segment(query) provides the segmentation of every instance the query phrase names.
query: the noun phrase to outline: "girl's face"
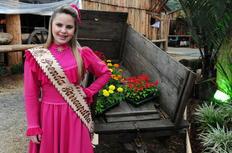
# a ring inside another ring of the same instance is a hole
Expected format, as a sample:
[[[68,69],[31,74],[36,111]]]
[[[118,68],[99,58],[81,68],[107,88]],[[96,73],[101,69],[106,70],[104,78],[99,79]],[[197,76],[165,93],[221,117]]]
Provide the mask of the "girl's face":
[[[52,25],[52,34],[54,38],[54,43],[58,44],[56,45],[61,45],[69,42],[72,38],[74,34],[75,30],[75,21],[73,17],[71,15],[63,13],[58,13],[53,20]]]

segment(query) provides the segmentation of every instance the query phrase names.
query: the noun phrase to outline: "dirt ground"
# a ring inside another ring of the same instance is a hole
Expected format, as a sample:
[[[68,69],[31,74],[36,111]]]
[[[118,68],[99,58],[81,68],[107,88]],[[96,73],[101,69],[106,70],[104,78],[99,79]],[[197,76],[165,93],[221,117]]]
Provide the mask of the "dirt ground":
[[[24,107],[23,98],[23,86],[22,75],[11,75],[13,76],[0,77],[0,153],[26,153],[28,139],[25,138],[25,132],[26,128]],[[171,137],[146,139],[144,142],[147,147],[148,153],[185,153],[185,138],[182,136],[176,135]],[[121,143],[114,138],[116,137],[109,137],[102,141],[101,140],[99,145],[96,147],[95,152],[98,153],[133,153],[131,144],[125,144]]]

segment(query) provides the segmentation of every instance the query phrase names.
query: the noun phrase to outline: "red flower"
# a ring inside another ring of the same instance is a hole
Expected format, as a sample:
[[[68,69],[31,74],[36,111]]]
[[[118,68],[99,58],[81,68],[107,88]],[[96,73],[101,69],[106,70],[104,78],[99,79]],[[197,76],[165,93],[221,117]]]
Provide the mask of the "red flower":
[[[158,80],[154,81],[156,82],[152,82],[148,81],[150,80],[149,76],[145,74],[141,74],[141,75],[129,77],[124,80],[124,84],[126,85],[126,97],[131,99],[138,100],[142,99],[148,96],[157,92]]]

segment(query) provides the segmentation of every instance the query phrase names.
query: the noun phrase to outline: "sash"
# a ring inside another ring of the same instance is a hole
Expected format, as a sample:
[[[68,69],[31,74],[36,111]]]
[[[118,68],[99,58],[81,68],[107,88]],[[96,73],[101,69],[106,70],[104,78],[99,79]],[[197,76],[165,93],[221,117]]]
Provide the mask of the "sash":
[[[37,47],[39,48],[33,48],[29,49],[30,52],[46,75],[50,80],[55,87],[62,96],[77,115],[88,129],[91,135],[91,137],[94,131],[94,126],[92,118],[90,109],[86,102],[84,98],[86,97],[85,93],[83,91],[80,86],[74,86],[76,85],[70,83],[62,68],[48,49]]]

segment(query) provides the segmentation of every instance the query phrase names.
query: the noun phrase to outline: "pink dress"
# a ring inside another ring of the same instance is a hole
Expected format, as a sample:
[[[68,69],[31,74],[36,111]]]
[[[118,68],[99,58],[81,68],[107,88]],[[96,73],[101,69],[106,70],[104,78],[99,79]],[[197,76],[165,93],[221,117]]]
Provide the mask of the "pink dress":
[[[26,135],[29,136],[40,134],[42,134],[42,139],[40,145],[30,142],[28,153],[93,153],[93,148],[91,142],[89,133],[86,127],[69,106],[40,68],[33,57],[30,52],[26,51],[26,58],[24,66],[24,88],[25,103],[27,122],[27,130]],[[88,105],[92,103],[92,96],[98,92],[109,80],[111,73],[103,62],[94,54],[90,48],[85,47],[80,50],[85,69],[94,74],[98,78],[90,86],[83,89],[87,96]],[[78,81],[77,72],[77,67],[76,62],[72,53],[71,48],[66,45],[61,46],[66,50],[61,52],[57,51],[57,45],[53,44],[48,48],[57,60],[63,69],[70,82],[76,85]]]

